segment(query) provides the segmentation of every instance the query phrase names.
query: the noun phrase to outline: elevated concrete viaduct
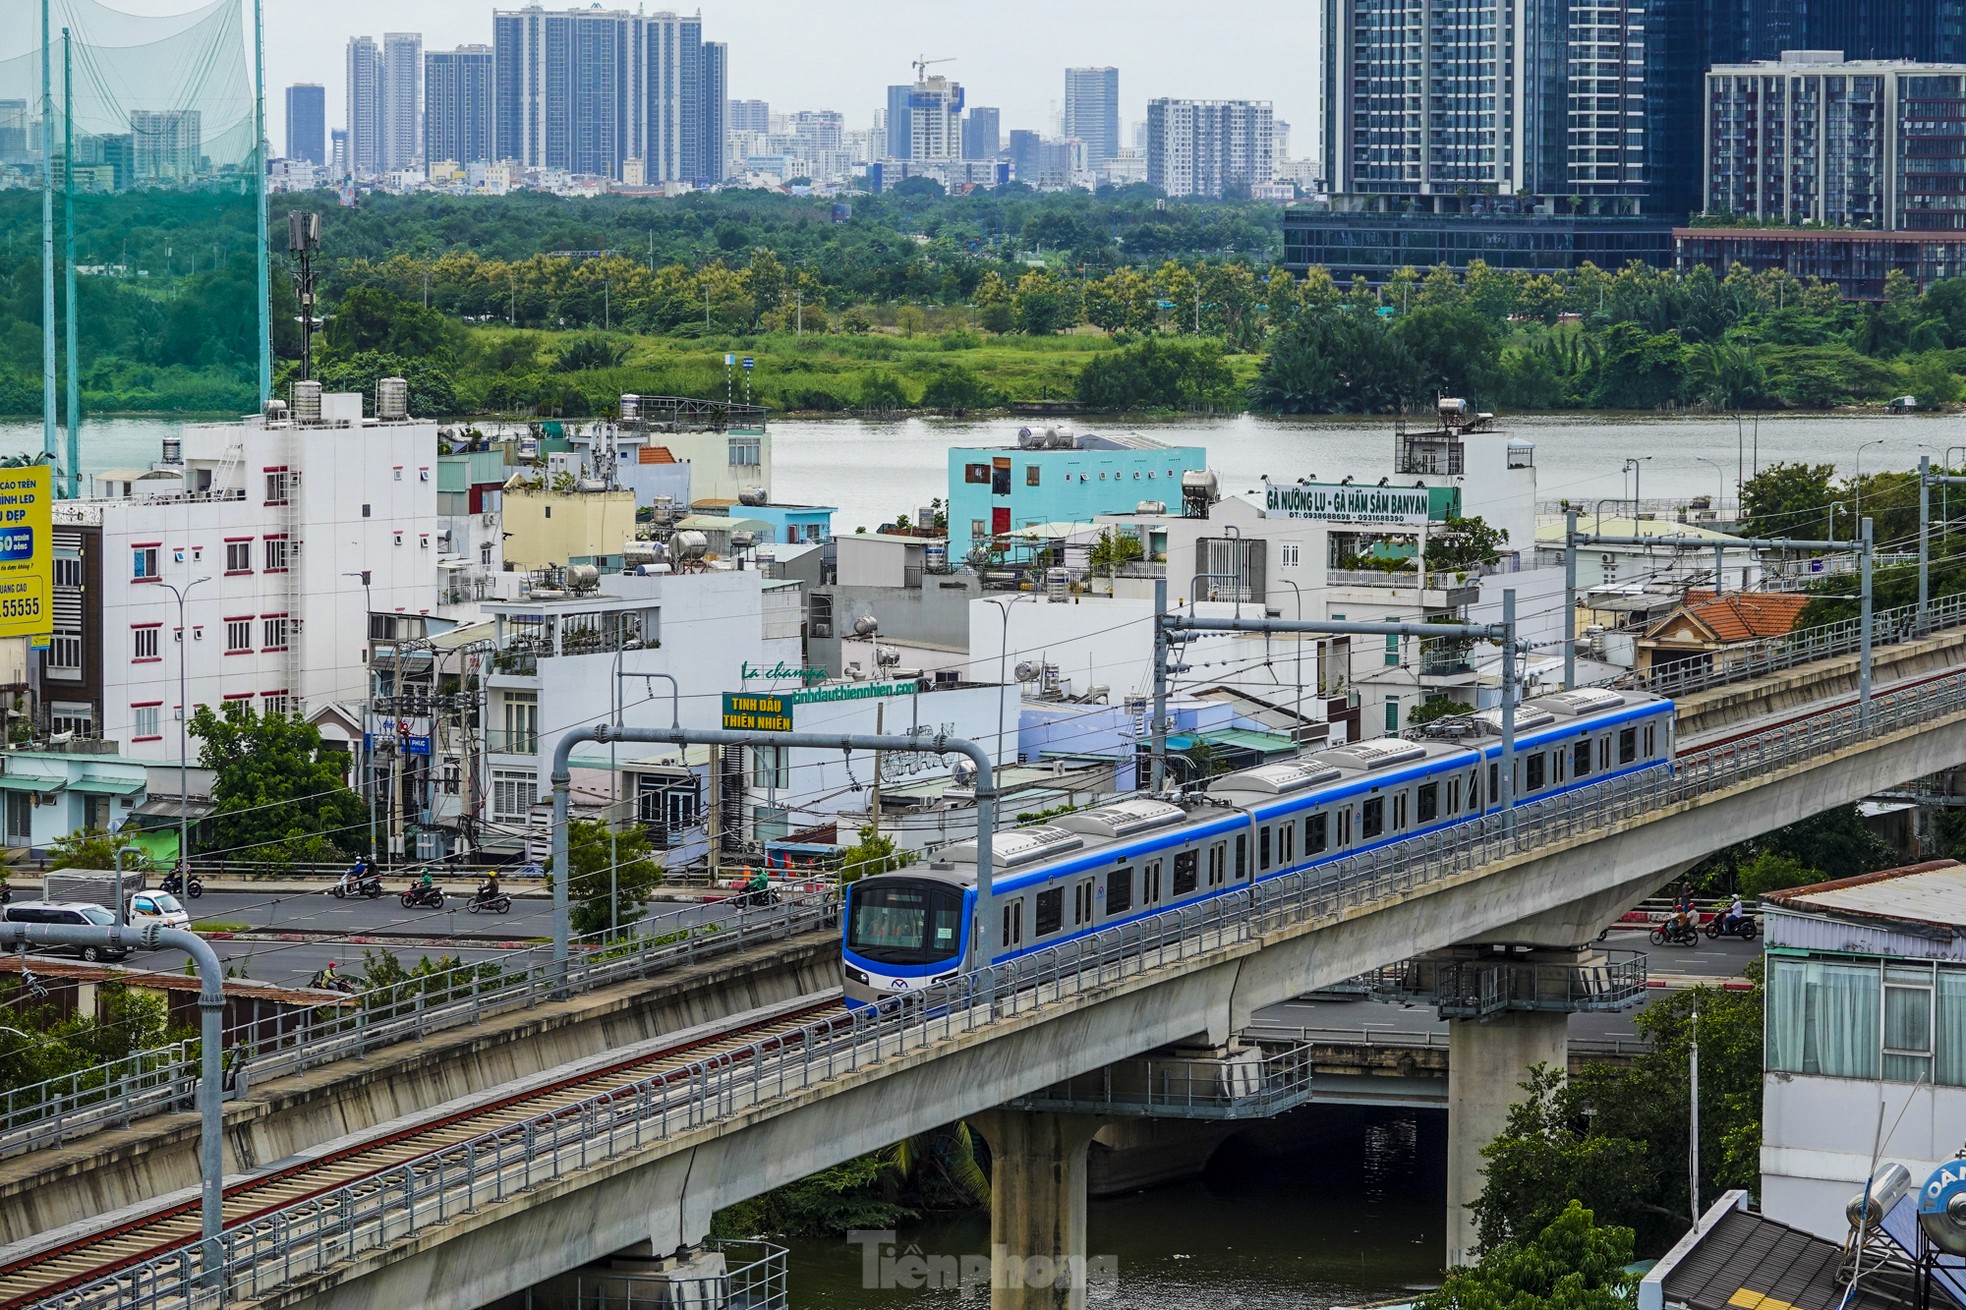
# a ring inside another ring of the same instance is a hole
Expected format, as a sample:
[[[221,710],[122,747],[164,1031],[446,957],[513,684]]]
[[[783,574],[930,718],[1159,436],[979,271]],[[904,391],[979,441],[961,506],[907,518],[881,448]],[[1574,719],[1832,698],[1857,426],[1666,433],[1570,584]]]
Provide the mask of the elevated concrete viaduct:
[[[320,1254],[297,1243],[279,1266],[259,1264],[236,1293],[270,1307],[360,1308],[411,1305],[460,1310],[486,1305],[564,1269],[648,1242],[659,1252],[700,1242],[715,1210],[917,1132],[992,1109],[1068,1077],[1171,1043],[1225,1044],[1257,1008],[1333,984],[1384,962],[1468,942],[1563,946],[1590,939],[1605,920],[1676,870],[1725,845],[1867,795],[1887,779],[1913,778],[1966,762],[1966,714],[1957,695],[1933,702],[1926,720],[1731,781],[1726,778],[1641,814],[1555,837],[1510,858],[1435,876],[1388,874],[1308,915],[1271,913],[1260,890],[1252,913],[1183,944],[1177,958],[1144,957],[1137,973],[1086,969],[989,1006],[924,1021],[918,1039],[866,1063],[785,1084],[766,1075],[729,1087],[700,1120],[614,1148],[619,1127],[581,1142],[581,1152],[501,1201],[470,1185],[441,1222],[416,1223],[374,1249]],[[1083,1256],[1083,1150],[1089,1135],[1070,1123],[1018,1128],[1005,1160],[1024,1162],[1025,1175],[1000,1177],[1000,1196],[1015,1199],[1019,1214],[993,1226],[1008,1262],[1037,1257],[1054,1269]],[[1469,1070],[1450,1091],[1451,1136],[1489,1122],[1514,1097],[1525,1060],[1564,1053],[1548,1022],[1515,1023],[1455,1025],[1453,1068]],[[996,1288],[996,1307],[1078,1307],[1084,1289],[1065,1286]],[[1462,1144],[1456,1211],[1475,1175]]]

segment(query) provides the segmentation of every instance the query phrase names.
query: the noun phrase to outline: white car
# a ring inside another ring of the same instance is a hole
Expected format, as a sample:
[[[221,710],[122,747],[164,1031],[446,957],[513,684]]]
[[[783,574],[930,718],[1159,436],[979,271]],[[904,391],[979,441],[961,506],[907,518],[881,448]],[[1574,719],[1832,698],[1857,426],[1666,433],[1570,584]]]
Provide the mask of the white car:
[[[152,924],[170,928],[187,928],[190,923],[190,917],[176,897],[170,893],[158,891],[144,891],[132,895],[129,900],[128,922],[133,926]]]

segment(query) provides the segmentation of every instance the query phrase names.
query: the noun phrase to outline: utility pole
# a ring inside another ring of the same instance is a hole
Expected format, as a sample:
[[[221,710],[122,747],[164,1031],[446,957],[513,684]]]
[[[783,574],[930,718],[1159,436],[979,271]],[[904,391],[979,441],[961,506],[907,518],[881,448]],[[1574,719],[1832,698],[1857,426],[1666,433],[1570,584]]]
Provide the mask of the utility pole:
[[[1860,724],[1868,727],[1871,717],[1872,672],[1874,633],[1873,606],[1873,522],[1867,517],[1861,520],[1860,655],[1860,681],[1859,710]]]
[[[1699,1061],[1698,1010],[1694,1009],[1690,1014],[1691,1034],[1689,1053],[1689,1177],[1692,1221],[1697,1224],[1701,1214],[1700,1162]]]
[[[722,800],[723,781],[722,762],[722,746],[713,743],[709,747],[708,757],[710,789],[709,819],[707,831],[707,865],[710,882],[714,885],[720,876],[723,807]]]
[[[253,0],[255,73],[255,145],[253,153],[255,180],[253,192],[256,212],[256,245],[255,249],[258,335],[258,391],[260,407],[263,413],[272,393],[271,315],[270,297],[269,240],[267,221],[267,133],[266,129],[263,0]]]
[[[1929,491],[1934,486],[1940,487],[1943,495],[1953,485],[1966,486],[1966,477],[1956,476],[1949,472],[1935,473],[1931,471],[1929,456],[1922,456],[1920,462],[1920,500],[1918,604],[1917,611],[1921,632],[1929,616],[1929,596],[1930,538],[1931,524]],[[1942,520],[1949,520],[1949,510],[1942,501]],[[1942,554],[1944,547],[1944,538],[1942,534]]]
[[[1517,696],[1515,590],[1511,588],[1503,591],[1502,606],[1504,637],[1502,644],[1501,673],[1501,722],[1502,730],[1501,787],[1500,804],[1504,832],[1512,834],[1515,829],[1514,796],[1515,740],[1515,703]]]
[[[79,498],[79,434],[80,414],[78,352],[78,313],[75,262],[74,219],[72,60],[70,28],[64,27],[62,32],[64,51],[63,134],[64,182],[63,190],[64,244],[67,453],[66,494],[69,499]]]
[[[1167,585],[1164,573],[1154,578],[1155,631],[1154,636],[1154,676],[1151,707],[1152,721],[1151,790],[1158,795],[1164,787],[1166,767],[1166,735],[1164,730],[1168,688],[1168,633],[1162,621],[1167,611]]]
[[[1563,686],[1566,691],[1576,689],[1576,665],[1575,652],[1577,637],[1576,610],[1576,547],[1578,511],[1573,507],[1565,510],[1565,581]]]
[[[881,812],[881,776],[883,759],[881,751],[875,750],[873,757],[874,761],[870,805],[870,828],[873,837],[877,839],[880,834]],[[876,712],[876,736],[884,735],[884,718],[885,700],[877,701]]]
[[[42,315],[43,343],[44,454],[51,464],[58,458],[55,324],[56,320],[54,267],[55,263],[53,175],[55,109],[52,92],[52,32],[49,0],[41,0],[43,223]]]

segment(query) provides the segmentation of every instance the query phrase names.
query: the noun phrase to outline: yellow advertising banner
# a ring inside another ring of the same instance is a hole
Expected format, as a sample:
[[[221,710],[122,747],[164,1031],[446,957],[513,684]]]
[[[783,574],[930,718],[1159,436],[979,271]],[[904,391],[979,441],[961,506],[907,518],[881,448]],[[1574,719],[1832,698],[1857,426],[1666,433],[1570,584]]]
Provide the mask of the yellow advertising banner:
[[[0,470],[0,637],[34,636],[51,632],[52,536],[51,532],[52,470],[47,464]]]

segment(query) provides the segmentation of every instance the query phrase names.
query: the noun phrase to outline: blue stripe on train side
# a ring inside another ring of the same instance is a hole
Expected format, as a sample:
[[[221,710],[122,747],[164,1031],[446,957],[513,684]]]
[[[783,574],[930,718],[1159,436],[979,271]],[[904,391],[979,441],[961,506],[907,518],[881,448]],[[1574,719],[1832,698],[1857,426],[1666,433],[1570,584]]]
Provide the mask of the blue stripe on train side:
[[[1145,835],[1136,842],[1113,846],[996,880],[993,891],[1000,894],[1019,894],[1088,873],[1144,859],[1217,837],[1252,831],[1253,827],[1378,791],[1500,760],[1501,743],[1483,743],[1461,751],[1359,777],[1335,786],[1328,786]],[[1425,827],[1409,828],[1393,836],[1322,853],[1315,858],[1204,889],[1179,900],[1167,899],[1126,916],[1044,939],[991,957],[991,963],[1012,959],[1176,908],[1200,903],[1241,889],[1475,820],[1495,810],[1467,811]],[[1669,749],[1673,703],[1661,701],[1538,729],[1516,739],[1516,753],[1570,741],[1604,729],[1666,718]],[[1640,772],[1673,766],[1670,754],[1516,796],[1517,804],[1544,799]],[[889,966],[858,959],[843,951],[863,971],[916,978],[946,971],[957,955],[923,966]],[[971,949],[966,930],[974,909],[974,888],[965,891],[965,935],[961,952]]]

